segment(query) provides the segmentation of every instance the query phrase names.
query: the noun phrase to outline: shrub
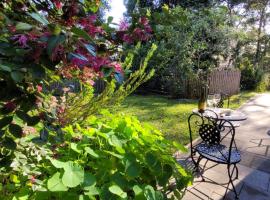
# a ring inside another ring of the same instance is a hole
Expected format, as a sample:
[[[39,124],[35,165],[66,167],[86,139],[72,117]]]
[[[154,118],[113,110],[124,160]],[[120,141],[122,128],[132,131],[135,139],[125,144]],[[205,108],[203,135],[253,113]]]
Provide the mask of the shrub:
[[[244,58],[241,62],[239,66],[239,68],[241,71],[241,80],[240,85],[241,83],[241,88],[245,90],[254,90],[259,82],[261,81],[262,77],[262,71],[261,73],[260,69],[256,68],[255,67],[248,58]]]
[[[268,73],[264,74],[263,74],[260,82],[258,83],[257,84],[256,89],[254,89],[258,92],[265,92],[270,89],[270,74]]]
[[[166,199],[166,193],[170,190],[174,191],[175,198],[179,199],[182,195],[182,191],[187,185],[191,183],[191,175],[180,166],[172,155],[177,150],[185,150],[180,144],[166,140],[159,131],[148,125],[142,126],[136,118],[122,115],[112,115],[105,110],[101,118],[93,117],[87,121],[87,126],[83,127],[77,124],[74,126],[67,126],[64,130],[65,143],[54,143],[52,149],[45,148],[42,152],[40,148],[35,151],[23,148],[17,150],[18,158],[10,165],[14,170],[12,174],[1,174],[1,178],[7,181],[2,185],[1,196],[11,197],[15,195],[16,199],[22,198],[33,199],[119,199]],[[34,154],[38,157],[29,156]],[[25,171],[26,166],[29,170]],[[20,165],[24,162],[24,166]],[[171,184],[175,184],[174,188]]]

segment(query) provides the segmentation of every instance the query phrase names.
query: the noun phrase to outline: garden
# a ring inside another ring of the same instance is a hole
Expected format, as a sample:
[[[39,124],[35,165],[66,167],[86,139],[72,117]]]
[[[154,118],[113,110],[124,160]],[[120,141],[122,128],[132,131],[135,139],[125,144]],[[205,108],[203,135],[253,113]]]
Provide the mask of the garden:
[[[186,146],[189,142],[187,119],[193,108],[197,107],[198,99],[186,99],[182,94],[184,82],[191,79],[202,80],[201,86],[207,85],[206,75],[222,66],[227,69],[235,68],[241,72],[241,93],[230,95],[231,108],[237,109],[257,92],[263,92],[269,89],[269,44],[270,38],[266,31],[268,1],[248,3],[244,1],[141,1],[125,0],[126,12],[120,23],[115,23],[113,17],[105,14],[113,1],[101,0],[2,0],[0,4],[0,182],[0,199],[10,200],[85,199],[145,199],[150,200],[181,199],[187,187],[193,184],[192,172],[179,164],[174,156],[174,152],[187,152]],[[244,16],[240,12],[237,6],[241,6],[250,14]],[[234,25],[241,22],[238,30]],[[254,27],[247,31],[245,27]]]

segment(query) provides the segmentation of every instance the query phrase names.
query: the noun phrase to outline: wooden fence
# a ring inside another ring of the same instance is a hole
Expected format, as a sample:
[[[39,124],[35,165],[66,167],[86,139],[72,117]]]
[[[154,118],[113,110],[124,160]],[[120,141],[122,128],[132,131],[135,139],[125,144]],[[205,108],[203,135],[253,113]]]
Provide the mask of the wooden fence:
[[[224,93],[230,95],[236,94],[240,92],[240,84],[241,72],[238,70],[215,70],[210,73],[207,78],[208,90],[208,94],[215,93]],[[184,94],[182,95],[186,98],[197,98],[199,97],[201,93],[201,89],[202,81],[199,79],[191,79],[184,82],[184,84],[186,89]]]
[[[198,78],[184,79],[180,77],[178,73],[170,73],[172,74],[165,79],[171,81],[166,83],[165,87],[160,88],[160,85],[158,85],[159,80],[155,79],[151,80],[148,84],[141,86],[138,92],[144,92],[142,93],[152,92],[162,94],[166,94],[176,98],[184,98],[195,99],[199,97],[201,93],[202,81]],[[224,93],[230,95],[239,93],[240,89],[240,85],[241,71],[234,69],[235,70],[229,69],[217,70],[213,71],[208,75],[207,79],[208,89],[208,93]],[[102,92],[105,86],[105,82],[101,80],[95,83],[95,89],[96,93]]]

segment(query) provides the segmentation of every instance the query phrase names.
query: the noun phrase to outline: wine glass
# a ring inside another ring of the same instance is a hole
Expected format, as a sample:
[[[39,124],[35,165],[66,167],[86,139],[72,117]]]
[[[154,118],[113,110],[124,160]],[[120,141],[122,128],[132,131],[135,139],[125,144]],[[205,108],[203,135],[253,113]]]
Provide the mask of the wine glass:
[[[207,98],[207,103],[208,107],[213,107],[214,103],[214,95],[208,95]]]

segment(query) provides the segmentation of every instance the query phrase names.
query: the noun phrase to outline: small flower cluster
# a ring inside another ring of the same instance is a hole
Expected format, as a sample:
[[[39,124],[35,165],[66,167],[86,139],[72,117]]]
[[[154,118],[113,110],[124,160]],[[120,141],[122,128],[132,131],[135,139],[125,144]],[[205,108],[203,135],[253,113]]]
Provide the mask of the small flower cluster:
[[[90,36],[94,37],[98,35],[99,34],[103,34],[106,32],[101,28],[103,27],[99,26],[96,25],[97,17],[96,15],[90,15],[90,16],[83,18],[82,17],[79,21],[79,23]]]
[[[125,19],[120,22],[119,27],[119,31],[122,32],[126,32],[126,33],[122,35],[122,40],[127,43],[130,44],[141,41],[148,41],[152,36],[152,32],[153,32],[151,27],[149,24],[149,20],[145,17],[140,17],[138,21],[135,25],[136,25],[135,28],[132,29],[130,33],[129,30],[131,27]]]

